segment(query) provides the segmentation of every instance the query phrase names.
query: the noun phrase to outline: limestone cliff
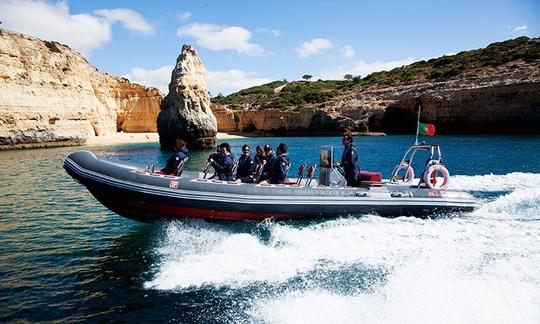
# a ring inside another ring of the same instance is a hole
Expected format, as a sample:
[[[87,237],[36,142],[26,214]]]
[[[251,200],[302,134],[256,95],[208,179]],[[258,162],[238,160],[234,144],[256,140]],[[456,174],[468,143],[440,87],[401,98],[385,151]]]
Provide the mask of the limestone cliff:
[[[278,109],[252,110],[232,110],[220,105],[216,104],[212,108],[218,122],[219,131],[224,132],[230,132],[253,133],[256,135],[282,135],[286,136],[311,135],[326,135],[341,134],[345,132],[356,131],[362,128],[361,125],[356,125],[353,119],[319,109],[309,108],[298,110],[290,110],[282,111]]]
[[[486,48],[414,63],[391,71],[374,73],[363,78],[356,77],[351,81],[322,80],[311,82],[292,82],[278,81],[244,90],[226,97],[214,98],[212,108],[215,112],[220,131],[237,132],[251,131],[255,132],[321,134],[341,134],[345,131],[358,132],[383,132],[391,134],[414,134],[416,125],[416,113],[418,106],[422,106],[422,121],[436,123],[438,133],[455,134],[498,133],[540,133],[540,43],[540,39],[522,37],[516,39],[490,45]]]
[[[73,145],[84,143],[88,136],[110,134],[118,131],[131,132],[156,132],[156,120],[162,96],[158,89],[144,87],[130,82],[126,79],[99,72],[79,54],[65,45],[10,32],[0,29],[0,149]]]
[[[207,148],[214,147],[216,142],[217,127],[216,120],[210,108],[210,99],[206,82],[204,67],[196,51],[189,45],[184,45],[173,69],[169,86],[169,93],[162,101],[157,121],[160,140],[162,150],[172,150],[175,138],[181,138],[187,141],[188,147],[197,148]]]

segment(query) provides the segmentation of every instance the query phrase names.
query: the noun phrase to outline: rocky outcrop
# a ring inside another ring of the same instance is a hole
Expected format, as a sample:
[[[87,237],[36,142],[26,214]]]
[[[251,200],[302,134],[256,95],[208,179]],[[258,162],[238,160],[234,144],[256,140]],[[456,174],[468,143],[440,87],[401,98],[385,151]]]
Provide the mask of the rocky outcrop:
[[[162,102],[157,122],[158,131],[162,150],[172,150],[176,137],[186,140],[188,147],[197,148],[207,148],[214,147],[216,142],[217,126],[216,120],[210,108],[210,99],[206,82],[204,67],[196,51],[189,45],[184,45],[177,59],[176,65],[172,72],[171,81],[169,85],[169,92]]]
[[[266,134],[338,135],[347,132],[363,132],[397,134],[413,134],[415,130],[418,106],[422,107],[422,121],[436,124],[438,134],[488,134],[493,133],[540,134],[540,63],[515,62],[494,68],[487,68],[443,81],[425,82],[388,86],[360,86],[345,95],[341,95],[321,105],[311,105],[310,107],[286,110],[253,108],[248,105],[243,109],[230,109],[225,105],[214,104],[212,108],[217,119],[219,132],[250,132]]]
[[[89,136],[109,134],[119,131],[130,132],[153,132],[157,131],[155,121],[158,114],[162,95],[157,89],[144,87],[130,82],[126,79],[99,72],[78,53],[72,50],[68,46],[23,35],[0,30],[0,149],[76,145],[84,143]]]
[[[278,109],[252,110],[232,110],[220,105],[214,105],[212,108],[218,122],[219,131],[223,132],[252,133],[259,135],[328,135],[341,134],[345,132],[350,132],[363,128],[359,125],[356,125],[353,119],[324,111],[320,109],[316,109],[310,108],[306,109],[282,111]]]
[[[464,134],[493,133],[540,134],[540,39],[522,37],[512,40],[492,44],[485,48],[418,62],[386,72],[375,73],[362,79],[357,77],[355,81],[330,81],[341,83],[332,90],[331,99],[325,99],[325,81],[285,83],[278,81],[238,92],[227,97],[220,97],[213,106],[220,131],[235,132],[272,132],[277,129],[282,133],[325,134],[329,133],[340,134],[345,131],[358,132],[382,132],[390,134],[415,134],[418,106],[422,107],[422,121],[436,124],[438,134]],[[319,95],[323,99],[315,103],[306,99],[310,91]],[[288,103],[281,110],[273,109],[276,103]],[[267,91],[278,84],[280,91]],[[289,104],[299,102],[295,107]]]
[[[410,134],[415,132],[417,108],[421,105],[423,122],[436,123],[438,134],[494,134],[498,133],[529,134],[538,134],[540,121],[540,62],[529,62],[517,61],[509,64],[473,71],[447,80],[435,82],[424,82],[386,87],[377,86],[360,87],[353,93],[335,99],[329,105],[346,117],[354,119],[367,117],[367,126],[370,131],[377,131],[393,134]]]

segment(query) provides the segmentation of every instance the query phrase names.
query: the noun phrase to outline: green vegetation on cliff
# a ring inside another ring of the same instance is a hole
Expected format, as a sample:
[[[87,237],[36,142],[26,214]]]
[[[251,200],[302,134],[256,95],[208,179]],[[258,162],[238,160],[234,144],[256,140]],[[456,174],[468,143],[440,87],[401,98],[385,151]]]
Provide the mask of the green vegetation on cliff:
[[[515,39],[494,43],[482,49],[460,52],[454,55],[447,55],[425,61],[420,61],[389,71],[375,72],[363,78],[356,76],[350,80],[320,80],[311,82],[303,81],[276,81],[259,86],[248,88],[229,95],[212,98],[213,103],[226,105],[232,109],[239,109],[247,106],[257,108],[276,108],[280,109],[299,108],[314,104],[321,104],[335,97],[351,91],[356,87],[367,86],[389,86],[429,81],[444,81],[461,75],[465,73],[499,66],[520,60],[531,62],[540,59],[540,38],[519,37]]]
[[[215,103],[228,105],[232,109],[237,109],[241,108],[246,104],[263,108],[273,108],[284,109],[292,107],[296,107],[301,108],[308,104],[322,103],[341,93],[345,90],[350,89],[352,82],[348,81],[330,80],[319,80],[314,82],[302,81],[296,81],[292,82],[282,81],[276,81],[262,85],[245,89],[227,96],[219,96],[211,99]]]

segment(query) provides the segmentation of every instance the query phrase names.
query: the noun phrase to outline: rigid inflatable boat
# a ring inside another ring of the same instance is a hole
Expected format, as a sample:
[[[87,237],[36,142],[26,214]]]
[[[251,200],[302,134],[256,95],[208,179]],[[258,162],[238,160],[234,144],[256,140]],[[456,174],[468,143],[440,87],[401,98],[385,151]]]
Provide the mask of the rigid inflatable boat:
[[[221,220],[266,219],[307,219],[367,214],[378,214],[382,216],[411,216],[426,217],[451,212],[468,212],[482,206],[473,196],[466,192],[445,189],[449,177],[442,164],[439,146],[422,144],[411,147],[393,172],[390,180],[382,182],[379,173],[363,173],[359,187],[347,187],[343,177],[333,165],[333,147],[323,147],[320,154],[319,179],[312,179],[316,164],[309,168],[308,177],[303,179],[303,167],[298,170],[298,179],[289,179],[288,183],[276,185],[245,183],[207,179],[203,172],[179,171],[177,176],[154,173],[151,167],[141,168],[97,157],[90,151],[79,151],[71,154],[64,160],[64,168],[73,178],[86,187],[93,196],[109,209],[122,216],[135,220],[147,222],[188,217]],[[432,151],[421,179],[415,179],[411,166],[414,154],[420,150]],[[439,159],[433,159],[433,154],[438,151]]]

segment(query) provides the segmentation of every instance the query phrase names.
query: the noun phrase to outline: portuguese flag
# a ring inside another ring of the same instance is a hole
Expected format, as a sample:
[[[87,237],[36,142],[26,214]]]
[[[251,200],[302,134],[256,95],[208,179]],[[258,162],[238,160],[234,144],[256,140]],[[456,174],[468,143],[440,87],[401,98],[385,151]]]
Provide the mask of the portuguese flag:
[[[420,135],[433,136],[435,135],[435,130],[436,132],[435,125],[433,124],[429,124],[419,123],[418,126],[418,132]]]

